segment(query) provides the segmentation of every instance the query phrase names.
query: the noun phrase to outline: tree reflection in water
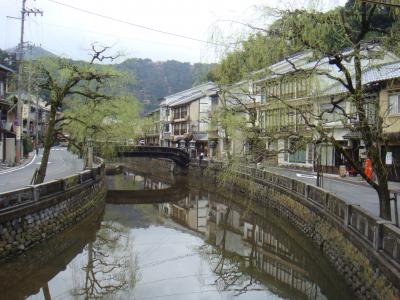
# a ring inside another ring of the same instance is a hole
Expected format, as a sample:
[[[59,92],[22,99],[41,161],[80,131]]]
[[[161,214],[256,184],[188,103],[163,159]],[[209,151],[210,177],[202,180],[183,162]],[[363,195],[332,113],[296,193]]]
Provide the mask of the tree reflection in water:
[[[233,291],[235,296],[238,296],[249,291],[255,291],[266,290],[260,285],[262,284],[253,277],[253,266],[255,249],[255,245],[252,245],[249,255],[242,255],[229,251],[226,246],[228,229],[233,227],[230,221],[231,215],[231,206],[229,204],[223,213],[219,212],[222,216],[217,225],[222,236],[220,236],[220,240],[215,241],[217,247],[205,244],[201,247],[200,252],[208,258],[212,270],[218,277],[213,281],[219,291]],[[256,230],[254,226],[253,231]]]
[[[95,241],[90,243],[86,246],[87,256],[87,261],[81,269],[73,271],[74,288],[72,293],[75,298],[92,299],[97,299],[105,297],[109,298],[116,297],[117,292],[132,291],[138,280],[138,269],[137,258],[132,252],[129,230],[125,227],[115,222],[104,222],[97,233],[97,237]],[[82,269],[85,272],[82,279]]]

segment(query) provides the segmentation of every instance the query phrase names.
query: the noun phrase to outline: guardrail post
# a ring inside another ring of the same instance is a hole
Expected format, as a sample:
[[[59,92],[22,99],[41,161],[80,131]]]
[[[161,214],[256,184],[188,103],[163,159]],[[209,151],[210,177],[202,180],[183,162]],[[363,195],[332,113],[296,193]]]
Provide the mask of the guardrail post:
[[[397,227],[399,227],[399,223],[398,208],[398,202],[397,204],[398,196],[397,198],[398,194],[397,192],[394,192],[394,198],[393,196],[394,205],[394,209],[395,223]]]
[[[305,195],[304,195],[306,200],[308,200],[309,190],[309,186],[307,183],[305,186]]]
[[[93,180],[96,180],[97,168],[91,168],[91,176]]]
[[[61,184],[63,192],[64,191],[68,190],[67,189],[67,184],[65,179],[60,179],[62,184]]]
[[[347,204],[345,206],[344,223],[345,227],[348,227],[349,223],[350,225],[351,209],[351,205]]]
[[[379,223],[378,223],[375,229],[374,234],[374,241],[373,245],[375,250],[379,250],[382,248],[383,240],[383,224]]]
[[[39,190],[37,186],[33,185],[32,187],[33,199],[35,201],[39,201],[40,194]]]

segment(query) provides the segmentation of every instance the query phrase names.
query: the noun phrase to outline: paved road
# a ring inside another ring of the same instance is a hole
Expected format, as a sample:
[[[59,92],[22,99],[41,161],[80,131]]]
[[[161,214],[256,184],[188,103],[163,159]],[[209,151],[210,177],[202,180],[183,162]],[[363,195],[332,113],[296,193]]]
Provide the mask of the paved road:
[[[61,178],[78,172],[83,170],[83,161],[76,156],[66,150],[68,149],[64,147],[53,147],[51,151],[45,181]],[[15,168],[8,170],[0,171],[0,192],[3,192],[23,187],[29,184],[35,171],[40,165],[42,149],[36,157],[28,164],[19,168]]]
[[[375,190],[371,187],[364,185],[345,181],[338,178],[332,178],[324,176],[323,188],[331,192],[349,203],[357,204],[369,211],[374,215],[379,216],[379,207],[378,196]],[[311,185],[316,185],[316,177],[311,173],[303,173],[299,171],[289,170],[278,168],[271,168],[270,171],[299,180]],[[394,214],[393,201],[392,204],[392,217],[394,221]],[[398,207],[399,214],[400,216],[400,207]],[[400,199],[398,199],[399,203]]]

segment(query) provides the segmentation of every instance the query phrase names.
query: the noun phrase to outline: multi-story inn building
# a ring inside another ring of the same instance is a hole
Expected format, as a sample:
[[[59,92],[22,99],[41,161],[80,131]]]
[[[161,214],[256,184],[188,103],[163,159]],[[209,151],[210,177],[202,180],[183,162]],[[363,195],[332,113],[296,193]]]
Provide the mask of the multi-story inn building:
[[[202,152],[206,156],[210,154],[209,134],[209,129],[211,121],[211,116],[212,108],[218,104],[218,87],[213,83],[209,82],[175,94],[167,96],[161,100],[160,111],[161,145],[169,147],[180,147],[194,150],[197,156]]]

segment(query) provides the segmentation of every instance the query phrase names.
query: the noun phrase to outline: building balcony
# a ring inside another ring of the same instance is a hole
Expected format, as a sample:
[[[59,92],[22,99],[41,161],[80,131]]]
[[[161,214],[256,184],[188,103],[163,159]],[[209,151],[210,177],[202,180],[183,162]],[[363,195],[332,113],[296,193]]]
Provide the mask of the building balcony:
[[[172,121],[172,123],[176,123],[189,121],[189,117],[188,115],[182,118],[174,118]]]
[[[171,139],[171,132],[166,132],[162,133],[162,138],[167,140]]]

